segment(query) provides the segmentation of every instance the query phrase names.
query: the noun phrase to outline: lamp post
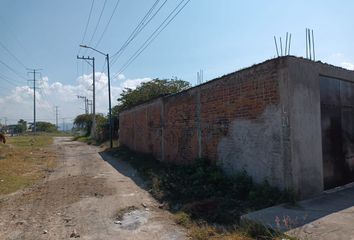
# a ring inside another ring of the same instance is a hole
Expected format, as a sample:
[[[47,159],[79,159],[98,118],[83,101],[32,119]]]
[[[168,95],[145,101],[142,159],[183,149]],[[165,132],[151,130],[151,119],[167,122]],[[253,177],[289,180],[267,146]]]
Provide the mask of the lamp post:
[[[109,128],[110,144],[110,148],[113,148],[113,141],[112,139],[113,135],[112,122],[111,105],[111,91],[110,76],[109,59],[109,55],[108,53],[106,54],[98,50],[86,45],[81,45],[80,43],[80,47],[87,48],[97,52],[105,56],[106,57],[107,65],[108,83],[108,87],[109,105]]]

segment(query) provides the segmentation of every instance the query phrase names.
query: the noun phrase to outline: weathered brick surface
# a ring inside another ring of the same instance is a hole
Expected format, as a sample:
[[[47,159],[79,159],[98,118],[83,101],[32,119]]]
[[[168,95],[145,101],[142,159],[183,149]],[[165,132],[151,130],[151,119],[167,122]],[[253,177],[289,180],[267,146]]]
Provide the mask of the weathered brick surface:
[[[186,163],[198,157],[197,152],[197,140],[196,117],[196,89],[194,89],[165,99],[164,104],[164,121],[165,125],[164,132],[164,142],[165,160],[169,161]]]
[[[276,105],[279,103],[279,98],[277,76],[278,67],[276,62],[269,62],[246,70],[228,75],[210,83],[201,86],[201,100],[202,146],[202,156],[214,160],[218,160],[217,151],[217,147],[220,139],[228,134],[230,123],[236,119],[255,119],[262,114],[266,106],[273,104]]]
[[[263,112],[268,105],[279,105],[279,95],[277,74],[280,67],[279,64],[285,64],[280,60],[272,60],[216,79],[178,94],[161,98],[125,111],[120,116],[120,142],[137,151],[151,153],[160,160],[187,163],[192,161],[198,157],[199,146],[201,149],[201,156],[215,161],[219,158],[217,150],[220,139],[228,135],[231,123],[236,119],[245,119],[256,120]],[[200,127],[201,137],[200,146],[198,142],[198,127]]]
[[[151,103],[144,104],[124,113],[120,114],[120,126],[125,126],[120,128],[120,140],[123,144],[136,151],[147,153],[151,153],[159,159],[161,158],[161,131],[162,126],[161,119],[161,114],[162,102],[158,100]]]
[[[291,56],[287,56],[270,60],[243,70],[226,75],[178,94],[167,96],[133,108],[123,112],[120,116],[120,142],[135,150],[152,154],[162,161],[171,161],[179,163],[189,163],[198,157],[204,157],[216,162],[226,173],[233,173],[244,169],[257,183],[266,179],[273,185],[282,188],[291,188],[301,198],[306,198],[320,193],[324,190],[323,151],[321,129],[323,118],[321,108],[320,78],[324,76],[342,80],[348,82],[354,82],[354,72],[325,64]]]

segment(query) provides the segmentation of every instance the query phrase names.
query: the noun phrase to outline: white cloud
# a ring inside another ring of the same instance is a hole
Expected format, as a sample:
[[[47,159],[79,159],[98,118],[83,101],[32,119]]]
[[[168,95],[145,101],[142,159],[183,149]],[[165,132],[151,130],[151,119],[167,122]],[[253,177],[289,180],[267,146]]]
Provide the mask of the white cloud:
[[[124,80],[125,79],[125,75],[121,74],[120,74],[115,78],[118,80]]]
[[[341,65],[342,67],[347,69],[350,70],[354,70],[354,64],[349,62],[342,62]]]
[[[324,59],[329,63],[338,66],[340,66],[349,70],[354,70],[354,66],[353,59],[349,57],[342,53],[335,53],[330,55],[326,58]]]
[[[129,79],[124,81],[121,85],[123,88],[131,88],[133,89],[140,84],[144,82],[147,82],[151,80],[151,78],[142,78],[138,79]]]
[[[38,84],[38,90],[36,91],[37,119],[45,121],[55,122],[55,110],[54,106],[59,106],[59,118],[65,118],[68,123],[76,116],[84,112],[84,100],[76,98],[78,95],[83,96],[87,96],[91,101],[92,97],[92,74],[78,77],[75,84],[64,84],[60,82],[56,82],[50,83],[49,78],[45,76]],[[14,123],[21,118],[31,122],[33,118],[33,90],[27,86],[21,86],[13,89],[6,95],[0,96],[1,111],[0,112],[0,119],[8,118],[8,123]],[[108,78],[104,73],[96,72],[95,76],[96,82],[96,112],[106,114],[108,111]],[[123,75],[119,75],[118,80],[111,84],[112,107],[117,104],[117,99],[125,87],[134,88],[141,83],[151,80],[151,78],[128,79]]]

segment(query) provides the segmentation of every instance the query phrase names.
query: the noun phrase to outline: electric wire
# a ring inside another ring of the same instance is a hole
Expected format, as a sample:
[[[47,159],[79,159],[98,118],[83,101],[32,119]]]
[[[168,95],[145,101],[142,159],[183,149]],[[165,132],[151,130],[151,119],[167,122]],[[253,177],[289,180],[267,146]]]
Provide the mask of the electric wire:
[[[94,4],[94,0],[92,0],[91,7],[90,9],[88,18],[86,24],[84,31],[83,37],[82,38],[81,43],[83,43],[86,36],[87,31],[88,27],[91,17]],[[81,49],[79,46],[79,49],[78,54],[80,54]]]
[[[20,74],[15,70],[7,64],[1,60],[0,61],[1,65],[2,64],[12,72],[18,76],[19,77],[25,80],[28,80],[24,77],[20,75],[22,74]]]
[[[144,24],[147,18],[149,18],[149,17],[160,1],[161,0],[156,0],[152,6],[141,20],[139,23],[127,39],[124,43],[119,50],[112,55],[112,66],[116,61],[117,59],[123,52],[128,46],[138,35],[148,24],[156,15],[161,9],[165,4],[168,1],[166,0],[165,1],[156,12],[149,20],[146,24]]]
[[[11,28],[10,28],[8,23],[0,16],[0,23],[1,21],[3,25],[6,29],[8,34],[9,33],[10,33],[15,41],[16,43],[17,41],[18,46],[19,46],[23,49],[25,53],[28,57],[32,58],[32,54],[30,53],[26,47],[24,47],[25,45]]]
[[[159,11],[160,11],[167,1],[167,0],[164,1],[164,2],[154,14],[141,28],[136,34],[134,34],[133,38],[128,42],[127,46],[126,46],[117,54],[115,59],[113,60],[112,67],[113,65],[122,54],[131,41],[133,41],[139,33],[143,30],[145,26],[149,24],[152,19],[156,16]]]
[[[2,79],[9,84],[16,87],[19,86],[15,84],[11,81],[5,77],[1,75],[0,76],[1,80]],[[3,86],[2,84],[1,89]]]
[[[94,48],[97,48],[98,47],[100,43],[103,38],[103,37],[107,30],[113,17],[120,2],[120,0],[117,0],[116,4],[115,5],[112,13],[102,33],[99,39]]]
[[[146,48],[156,39],[159,35],[175,18],[185,7],[190,1],[191,0],[184,1],[186,0],[182,0],[173,10],[165,19],[159,26],[149,37],[141,46],[129,59],[121,68],[118,72],[118,73],[114,75],[114,79],[115,78],[121,74]],[[181,7],[180,7],[183,2],[185,2],[183,6]]]
[[[1,75],[2,79],[8,79],[6,80],[12,83],[10,84],[14,84],[12,85],[17,86],[23,84],[23,83],[19,81],[7,76],[0,72],[0,77]],[[17,84],[19,85],[16,85]]]
[[[12,91],[12,89],[10,89],[10,87],[2,85],[0,89],[1,92],[1,90]]]
[[[145,20],[150,16],[151,12],[155,9],[156,5],[160,2],[160,0],[156,0],[152,6],[140,21],[128,38],[119,50],[113,54],[112,53],[112,58],[116,56],[118,53],[122,51],[122,47],[123,49],[127,44],[139,30],[144,23]]]
[[[107,1],[108,0],[105,0],[99,16],[99,18],[95,27],[94,31],[88,44],[88,46],[90,46],[94,37],[96,33],[102,17]],[[86,48],[86,50],[84,54],[86,54],[88,48]]]
[[[10,55],[24,68],[26,68],[25,64],[10,51],[0,40],[0,46],[7,51],[9,55]]]

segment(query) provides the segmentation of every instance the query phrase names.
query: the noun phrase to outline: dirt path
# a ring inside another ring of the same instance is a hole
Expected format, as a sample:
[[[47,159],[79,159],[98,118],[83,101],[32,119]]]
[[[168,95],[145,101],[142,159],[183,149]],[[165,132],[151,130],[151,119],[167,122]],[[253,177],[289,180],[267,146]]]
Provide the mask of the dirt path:
[[[0,198],[0,239],[74,239],[74,233],[82,239],[121,239],[134,239],[138,240],[159,239],[186,239],[184,231],[172,221],[169,213],[158,208],[158,203],[144,190],[137,185],[143,184],[134,170],[124,163],[116,160],[110,159],[105,155],[105,161],[99,153],[100,148],[77,142],[72,142],[69,138],[61,137],[55,139],[54,147],[59,155],[59,164],[55,171],[48,174],[41,183],[22,191]],[[118,212],[122,213],[124,209],[130,209],[120,221],[115,218]]]

